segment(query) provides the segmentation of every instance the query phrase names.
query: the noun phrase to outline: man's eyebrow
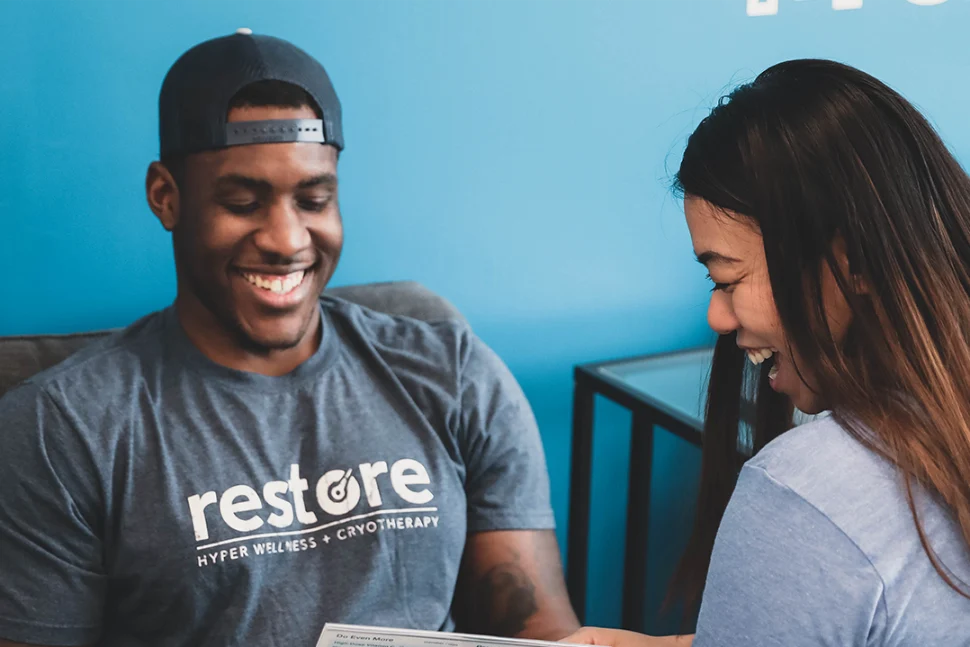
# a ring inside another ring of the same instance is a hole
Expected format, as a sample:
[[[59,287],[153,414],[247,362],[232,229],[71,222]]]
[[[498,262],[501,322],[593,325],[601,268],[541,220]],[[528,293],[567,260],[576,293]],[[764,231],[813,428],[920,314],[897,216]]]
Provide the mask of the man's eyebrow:
[[[271,192],[273,188],[271,183],[265,180],[250,177],[233,173],[231,173],[217,178],[216,183],[217,188],[224,189],[235,188],[239,187],[262,193]]]
[[[738,259],[724,255],[714,251],[706,251],[696,255],[696,260],[701,264],[707,266],[711,264],[732,264],[741,263],[740,259]]]
[[[305,189],[320,186],[324,188],[332,190],[336,188],[337,184],[337,178],[335,174],[329,173],[325,173],[304,180],[298,183],[297,188],[300,189]]]
[[[216,187],[222,189],[243,188],[262,193],[271,193],[274,187],[269,181],[234,173],[230,173],[216,179]],[[315,176],[300,181],[297,185],[297,189],[306,189],[320,186],[332,190],[338,185],[336,175],[331,173],[326,173]]]

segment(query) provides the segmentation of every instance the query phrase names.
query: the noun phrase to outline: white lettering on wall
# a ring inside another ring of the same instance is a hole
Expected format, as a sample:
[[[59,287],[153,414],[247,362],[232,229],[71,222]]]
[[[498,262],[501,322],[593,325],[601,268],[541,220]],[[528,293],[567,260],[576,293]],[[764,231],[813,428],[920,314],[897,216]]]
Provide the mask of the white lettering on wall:
[[[769,16],[778,14],[779,10],[779,0],[746,0],[746,12],[748,16]],[[844,10],[854,10],[863,8],[864,0],[832,0],[831,5],[832,9],[837,11]],[[933,6],[945,3],[948,0],[906,0],[908,3],[920,6]]]
[[[763,16],[774,15],[778,13],[779,0],[747,0],[746,12],[748,16]]]

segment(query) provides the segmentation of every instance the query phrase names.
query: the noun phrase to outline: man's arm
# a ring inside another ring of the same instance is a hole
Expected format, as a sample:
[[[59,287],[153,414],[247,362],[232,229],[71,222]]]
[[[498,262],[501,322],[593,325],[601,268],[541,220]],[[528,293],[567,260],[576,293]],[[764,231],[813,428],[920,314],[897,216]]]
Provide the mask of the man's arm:
[[[566,590],[558,546],[554,532],[550,530],[505,530],[473,533],[468,536],[456,595],[455,612],[459,630],[469,633],[549,640],[558,640],[576,631],[579,625]]]
[[[556,525],[550,501],[549,481],[541,438],[530,405],[512,374],[494,352],[472,334],[465,340],[460,367],[459,425],[456,434],[460,444],[465,471],[468,531],[453,609],[460,631],[504,636],[556,640],[572,633],[580,627],[567,595],[557,541],[553,529]]]
[[[0,647],[15,645],[88,645],[99,640],[107,578],[103,566],[104,547],[96,528],[102,527],[96,469],[64,409],[37,385],[29,384],[13,389],[0,399],[0,435],[4,442],[0,455],[0,469],[5,485],[0,488]]]

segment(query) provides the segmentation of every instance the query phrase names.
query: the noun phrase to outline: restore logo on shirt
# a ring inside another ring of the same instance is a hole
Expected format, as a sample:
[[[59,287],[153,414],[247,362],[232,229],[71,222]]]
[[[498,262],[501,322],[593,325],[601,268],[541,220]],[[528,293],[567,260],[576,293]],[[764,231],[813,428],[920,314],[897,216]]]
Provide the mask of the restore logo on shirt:
[[[268,525],[281,530],[297,524],[306,526],[318,523],[318,514],[307,507],[308,480],[301,477],[299,464],[291,464],[288,480],[269,481],[257,489],[245,484],[233,485],[218,495],[215,490],[189,496],[187,502],[196,541],[204,542],[210,538],[209,522],[217,519],[235,533],[247,533],[243,536],[197,546],[197,550],[202,551],[251,539],[261,539],[312,533],[373,517],[398,513],[437,512],[437,507],[413,507],[386,509],[383,493],[389,486],[398,497],[413,506],[423,506],[433,500],[434,494],[427,486],[432,484],[427,468],[415,459],[401,458],[388,467],[387,461],[363,462],[354,468],[329,470],[319,477],[313,490],[313,497],[321,511],[333,517],[344,517],[316,527],[251,535]],[[336,538],[342,540],[384,529],[438,527],[438,516],[426,516],[370,521],[340,529]],[[255,554],[298,551],[317,548],[317,541],[291,539],[252,546]],[[250,555],[246,546],[224,549],[199,560],[200,566]],[[358,507],[364,497],[371,512],[347,517],[349,513]],[[219,515],[205,514],[210,506],[217,506]],[[259,513],[267,508],[273,511],[268,516]],[[332,537],[326,535],[320,540],[328,544]]]

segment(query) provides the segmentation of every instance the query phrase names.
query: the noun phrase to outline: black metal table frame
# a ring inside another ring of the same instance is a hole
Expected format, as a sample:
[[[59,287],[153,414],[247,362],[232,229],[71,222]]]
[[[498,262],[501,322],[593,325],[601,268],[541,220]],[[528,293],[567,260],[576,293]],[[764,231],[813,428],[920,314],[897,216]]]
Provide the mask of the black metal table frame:
[[[702,443],[702,429],[698,422],[670,405],[633,389],[600,369],[635,361],[667,357],[703,349],[699,348],[577,366],[574,371],[574,385],[572,447],[569,506],[567,558],[567,586],[572,604],[581,622],[585,621],[592,465],[594,397],[600,395],[630,410],[632,417],[622,603],[622,625],[625,629],[643,631],[647,575],[647,551],[654,429],[660,427],[698,446]]]

